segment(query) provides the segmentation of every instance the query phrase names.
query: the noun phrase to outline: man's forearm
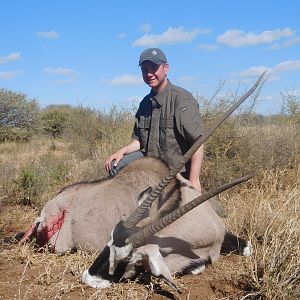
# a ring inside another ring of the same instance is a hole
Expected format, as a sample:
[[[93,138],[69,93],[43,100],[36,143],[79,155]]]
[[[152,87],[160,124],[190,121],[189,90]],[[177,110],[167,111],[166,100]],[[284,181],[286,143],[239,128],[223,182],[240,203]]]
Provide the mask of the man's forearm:
[[[123,154],[127,154],[140,150],[140,142],[137,140],[133,139],[132,142],[121,149],[123,152]]]
[[[201,187],[199,179],[201,169],[204,155],[204,149],[203,144],[194,154],[191,159],[191,167],[189,176],[189,180],[191,181],[194,187],[200,191],[201,191]]]

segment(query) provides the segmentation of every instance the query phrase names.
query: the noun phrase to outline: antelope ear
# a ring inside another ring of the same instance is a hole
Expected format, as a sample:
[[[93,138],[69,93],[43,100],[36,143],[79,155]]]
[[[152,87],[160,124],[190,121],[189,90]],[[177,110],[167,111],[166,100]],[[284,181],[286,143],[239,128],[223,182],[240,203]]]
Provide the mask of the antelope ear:
[[[197,197],[201,196],[201,193],[194,188],[189,180],[185,179],[181,174],[177,174],[176,178],[179,180],[180,184],[180,189],[182,202],[181,206],[182,205],[190,201],[190,199],[193,199]]]
[[[145,258],[147,259],[150,270],[152,274],[152,275],[165,279],[166,281],[170,286],[178,291],[178,290],[172,278],[172,276],[169,269],[164,261],[159,249],[158,245],[149,245],[142,247],[144,251],[143,252]]]

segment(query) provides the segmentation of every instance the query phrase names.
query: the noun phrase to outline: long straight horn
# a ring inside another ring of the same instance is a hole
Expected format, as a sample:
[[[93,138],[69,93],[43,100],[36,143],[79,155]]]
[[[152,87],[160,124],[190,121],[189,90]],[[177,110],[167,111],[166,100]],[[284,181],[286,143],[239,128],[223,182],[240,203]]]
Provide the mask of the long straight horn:
[[[124,223],[125,227],[130,228],[136,226],[143,217],[144,213],[152,203],[162,192],[171,181],[175,178],[177,174],[185,165],[191,158],[192,156],[198,149],[213,133],[217,128],[221,126],[228,117],[254,92],[261,82],[263,78],[267,71],[266,69],[260,76],[256,82],[249,91],[245,94],[234,104],[231,107],[220,119],[216,124],[205,133],[197,139],[190,149],[184,154],[178,163],[177,167],[172,168],[165,177],[165,178],[160,181],[158,185],[153,188],[150,194],[136,209],[127,219]]]
[[[141,246],[145,241],[156,233],[169,225],[174,222],[194,208],[213,197],[218,194],[236,185],[246,181],[250,179],[255,174],[250,174],[235,180],[231,182],[218,187],[196,198],[175,210],[164,217],[156,221],[142,229],[140,231],[129,237],[127,242],[132,244],[134,248]]]

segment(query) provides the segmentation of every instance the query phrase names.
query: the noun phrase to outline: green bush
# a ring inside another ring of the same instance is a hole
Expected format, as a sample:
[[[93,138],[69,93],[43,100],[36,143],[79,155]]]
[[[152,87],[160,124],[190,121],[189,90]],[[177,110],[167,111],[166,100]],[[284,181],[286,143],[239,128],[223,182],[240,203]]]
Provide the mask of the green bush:
[[[5,89],[0,89],[0,142],[9,141],[26,141],[36,132],[39,116],[40,111],[38,102],[36,100],[30,99],[23,93],[19,93]]]
[[[44,110],[41,115],[41,123],[42,131],[45,133],[50,135],[51,137],[56,138],[62,135],[66,126],[67,114],[66,112],[59,108],[55,107],[53,108],[49,108]]]
[[[99,147],[105,145],[109,147],[113,145],[116,149],[126,144],[130,140],[133,123],[133,118],[131,113],[125,110],[119,111],[113,108],[107,113],[104,113],[98,110],[80,107],[72,108],[72,112],[66,122],[66,126],[63,137],[66,141],[70,142],[70,151],[74,152],[78,158],[82,160],[94,158]]]
[[[11,193],[16,198],[13,200],[7,197],[7,199],[10,203],[14,202],[23,205],[29,205],[34,207],[38,207],[44,203],[45,195],[47,199],[47,194],[52,192],[53,190],[57,192],[58,186],[64,186],[67,181],[70,170],[69,164],[64,162],[64,159],[59,159],[49,153],[47,155],[40,157],[32,163],[28,163],[19,170],[19,174],[16,176],[15,183],[15,192]]]
[[[19,177],[18,181],[18,185],[20,193],[20,198],[19,200],[21,204],[26,205],[32,205],[36,200],[41,191],[42,175],[39,169],[32,165],[29,166],[25,166],[21,171],[20,177]]]
[[[21,128],[4,126],[0,126],[0,142],[10,141],[21,142],[28,142],[33,136],[36,131],[36,130],[28,128]]]
[[[69,117],[64,135],[64,139],[70,142],[70,151],[75,152],[79,159],[85,159],[94,157],[95,152],[97,148],[97,144],[103,137],[101,121],[96,110],[80,107],[72,108],[72,112]]]

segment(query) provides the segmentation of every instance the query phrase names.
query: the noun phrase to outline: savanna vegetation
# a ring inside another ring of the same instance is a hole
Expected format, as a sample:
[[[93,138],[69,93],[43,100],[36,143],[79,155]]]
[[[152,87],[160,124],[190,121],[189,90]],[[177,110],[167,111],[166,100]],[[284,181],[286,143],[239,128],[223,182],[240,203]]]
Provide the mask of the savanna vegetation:
[[[205,145],[205,159],[201,176],[201,182],[206,190],[214,186],[255,171],[253,179],[220,195],[220,200],[228,213],[224,220],[230,230],[251,240],[255,253],[249,258],[230,255],[224,256],[200,275],[174,279],[184,293],[178,295],[158,280],[144,285],[134,283],[116,284],[110,289],[96,291],[81,285],[79,280],[82,272],[93,260],[96,254],[88,255],[80,251],[59,257],[45,249],[36,250],[32,244],[6,244],[4,237],[13,235],[18,231],[25,231],[39,213],[44,203],[56,194],[62,187],[80,181],[107,177],[103,167],[106,156],[130,141],[135,109],[112,108],[106,112],[79,106],[58,105],[41,108],[36,100],[30,99],[24,94],[2,89],[0,93],[0,253],[0,299],[178,299],[300,299],[300,102],[293,94],[282,94],[282,111],[276,115],[266,116],[259,115],[249,108],[241,110],[228,120]],[[218,98],[216,94],[212,99],[199,98],[200,110],[207,127],[211,126],[233,101],[229,98]]]

